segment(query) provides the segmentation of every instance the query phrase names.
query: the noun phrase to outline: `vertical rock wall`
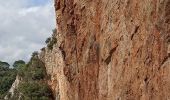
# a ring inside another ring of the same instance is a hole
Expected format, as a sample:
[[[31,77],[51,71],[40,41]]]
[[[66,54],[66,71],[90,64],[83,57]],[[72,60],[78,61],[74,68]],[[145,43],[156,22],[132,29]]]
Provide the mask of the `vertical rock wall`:
[[[49,82],[56,96],[56,100],[166,100],[170,99],[170,0],[55,0],[56,15],[58,35],[57,37],[58,41],[53,50],[46,50],[44,54],[46,67],[49,75],[51,76],[51,80]]]

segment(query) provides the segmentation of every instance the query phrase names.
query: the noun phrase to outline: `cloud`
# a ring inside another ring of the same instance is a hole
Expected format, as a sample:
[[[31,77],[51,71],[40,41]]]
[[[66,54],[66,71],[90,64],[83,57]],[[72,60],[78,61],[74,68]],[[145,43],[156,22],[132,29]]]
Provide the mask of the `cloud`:
[[[37,2],[33,2],[33,0],[1,0],[0,3],[0,23],[1,21],[0,28],[0,60],[5,61],[12,63],[16,60],[22,59],[28,61],[32,52],[38,50],[44,46],[45,44],[44,42],[47,37],[49,37],[52,31],[51,30],[55,28],[55,16],[53,4],[52,0],[38,0]]]

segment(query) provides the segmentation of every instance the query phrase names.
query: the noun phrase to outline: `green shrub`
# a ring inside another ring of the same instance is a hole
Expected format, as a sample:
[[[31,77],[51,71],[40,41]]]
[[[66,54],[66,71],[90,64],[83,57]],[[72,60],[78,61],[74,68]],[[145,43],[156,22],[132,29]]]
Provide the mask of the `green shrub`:
[[[21,100],[51,100],[52,96],[52,93],[46,81],[47,77],[46,70],[43,62],[39,59],[38,54],[38,52],[34,52],[30,60],[26,65],[25,62],[21,60],[17,61],[13,64],[14,68],[15,69],[11,69],[3,65],[4,66],[0,66],[0,100],[2,99],[3,100],[4,96],[6,96],[6,95],[10,97],[11,96],[9,92],[8,94],[8,91],[12,85],[12,84],[15,80],[17,73],[22,80],[19,84],[18,90],[17,88],[15,91],[15,92],[14,96],[9,99],[12,100],[17,100],[19,96],[21,96]],[[6,62],[5,65],[7,65]]]
[[[32,75],[32,79],[35,80],[40,80],[44,78],[45,78],[46,72],[45,74],[45,69],[41,68],[35,68],[34,70],[33,68]]]
[[[36,80],[41,80],[45,78],[46,74],[46,70],[44,64],[39,58],[34,56],[35,57],[32,57],[28,64],[27,64],[19,69],[18,71],[18,75],[22,77],[25,81]]]
[[[37,52],[39,51],[34,51],[32,54],[32,58],[36,58],[35,57],[37,58],[39,53]]]
[[[19,76],[22,76],[26,65],[25,61],[21,60],[17,60],[19,61],[15,61],[13,65],[14,69],[16,69]]]
[[[0,68],[6,68],[4,69],[9,68],[10,65],[6,62],[4,62],[0,61]]]
[[[49,38],[46,39],[45,43],[48,44],[51,40],[50,36]]]
[[[50,100],[48,99],[52,96],[51,92],[52,93],[50,89],[47,84],[43,83],[36,82],[32,81],[33,82],[25,82],[20,84],[18,90],[19,88],[19,91],[23,94],[23,98],[28,98],[30,100]]]
[[[52,50],[55,43],[56,44],[57,43],[57,39],[55,35],[57,32],[57,30],[55,29],[53,29],[53,33],[52,37],[47,38],[45,42],[47,45],[48,49]]]
[[[7,67],[1,66],[0,67],[0,100],[4,98],[4,97],[7,93],[11,86],[15,80],[16,76],[16,70],[15,69],[11,69]],[[5,63],[5,65],[9,65],[7,64]]]
[[[27,71],[28,71],[27,67],[28,68],[25,64],[24,66],[18,68],[17,70],[17,74],[21,77],[25,77]]]

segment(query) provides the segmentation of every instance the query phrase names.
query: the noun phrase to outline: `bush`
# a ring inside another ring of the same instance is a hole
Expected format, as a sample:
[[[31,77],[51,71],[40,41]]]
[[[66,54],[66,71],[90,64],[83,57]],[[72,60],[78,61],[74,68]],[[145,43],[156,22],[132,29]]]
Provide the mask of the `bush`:
[[[49,38],[46,39],[45,43],[48,44],[51,40],[50,36]]]
[[[18,90],[19,88],[19,91],[23,94],[23,98],[28,98],[30,100],[50,100],[48,99],[52,96],[51,91],[47,84],[43,83],[35,82],[25,82],[20,84]]]
[[[8,70],[10,65],[6,62],[4,62],[0,61],[0,70]]]
[[[38,51],[34,51],[32,54],[32,58],[38,57],[38,53],[39,55]]]
[[[46,74],[46,70],[43,62],[38,58],[34,56],[35,57],[32,57],[29,63],[23,67],[21,67],[18,71],[18,75],[22,76],[22,77],[25,81],[36,80],[41,80],[45,78]]]
[[[52,50],[53,49],[53,45],[57,43],[57,39],[55,35],[57,32],[57,30],[55,29],[53,29],[53,33],[52,37],[47,38],[45,42],[47,45],[48,49]]]
[[[25,65],[25,61],[21,60],[17,60],[19,61],[15,61],[13,65],[14,68],[21,67],[19,66]]]
[[[46,72],[45,74],[45,69],[41,68],[36,68],[32,71],[31,75],[32,73],[32,79],[35,80],[40,80],[44,78],[45,78]]]
[[[6,95],[8,91],[11,87],[11,86],[15,80],[16,76],[16,70],[15,69],[5,68],[7,67],[3,68],[5,67],[0,66],[0,70],[1,68],[0,73],[0,99],[3,99],[5,95]]]
[[[21,100],[51,100],[52,96],[52,94],[51,90],[45,80],[46,78],[46,72],[44,64],[38,57],[38,54],[36,53],[34,53],[29,62],[24,66],[19,68],[18,72],[18,76],[19,74],[22,80],[19,84],[18,90],[17,88],[16,90],[16,94],[13,95],[15,96],[9,99],[13,100],[17,100],[19,96],[21,96]]]
[[[6,95],[10,97],[11,96],[9,92],[8,94],[8,91],[12,85],[12,84],[15,80],[16,76],[17,73],[20,76],[21,80],[19,84],[19,87],[16,89],[15,90],[14,96],[9,99],[12,100],[18,100],[18,99],[21,95],[21,100],[47,100],[52,99],[52,93],[46,82],[46,78],[47,76],[45,67],[43,62],[39,59],[38,54],[38,52],[34,52],[28,64],[25,64],[25,62],[21,60],[17,61],[13,64],[14,68],[15,69],[5,68],[0,66],[0,100],[2,99],[3,100],[4,96]]]
[[[28,70],[26,65],[23,66],[18,68],[17,70],[17,74],[21,77],[25,77],[26,73]]]
[[[49,43],[48,42],[47,46],[51,51],[53,49],[53,45],[57,43],[57,40],[54,36]]]

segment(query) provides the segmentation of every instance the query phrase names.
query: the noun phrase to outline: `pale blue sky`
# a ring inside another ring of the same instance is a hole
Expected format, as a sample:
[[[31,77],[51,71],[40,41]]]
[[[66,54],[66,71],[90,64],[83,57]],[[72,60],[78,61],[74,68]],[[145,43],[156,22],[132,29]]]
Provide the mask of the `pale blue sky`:
[[[29,1],[29,5],[34,6],[41,5],[41,6],[46,4],[52,1],[53,0],[29,0],[28,3]]]
[[[53,4],[53,0],[0,0],[0,23],[1,21],[0,28],[0,60],[3,61],[9,62],[11,64],[16,60],[22,59],[28,61],[32,52],[41,49],[45,44],[44,42],[46,38],[50,36],[52,32],[51,30],[55,28],[55,17]]]

